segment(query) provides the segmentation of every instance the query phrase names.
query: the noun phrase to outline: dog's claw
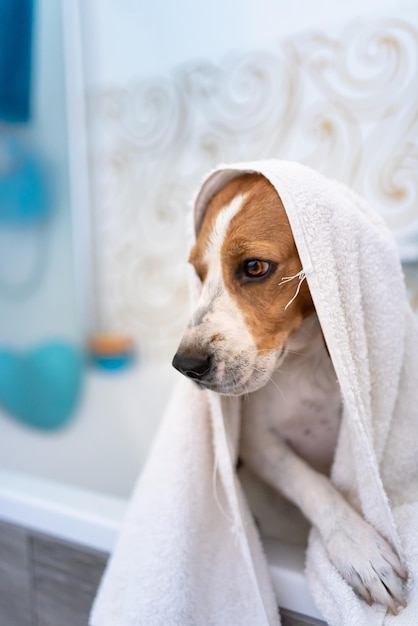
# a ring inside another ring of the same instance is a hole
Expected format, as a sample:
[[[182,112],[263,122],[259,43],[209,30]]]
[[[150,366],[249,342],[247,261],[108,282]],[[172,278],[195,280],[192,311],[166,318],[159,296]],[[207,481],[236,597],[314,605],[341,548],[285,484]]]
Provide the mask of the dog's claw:
[[[400,565],[399,566],[399,571],[402,578],[406,581],[408,578],[409,573],[407,567],[405,566],[399,561]]]
[[[408,605],[408,600],[404,597],[398,601],[398,605],[400,608],[401,609],[405,609]]]

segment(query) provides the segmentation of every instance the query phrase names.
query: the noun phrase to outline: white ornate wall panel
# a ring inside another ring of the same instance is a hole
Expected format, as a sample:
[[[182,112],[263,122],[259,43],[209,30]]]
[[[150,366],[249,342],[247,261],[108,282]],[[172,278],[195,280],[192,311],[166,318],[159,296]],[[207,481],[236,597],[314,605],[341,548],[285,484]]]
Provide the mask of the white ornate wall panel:
[[[344,29],[335,32],[307,31],[268,48],[227,55],[222,62],[191,60],[160,76],[141,76],[127,84],[93,90],[89,97],[89,116],[95,235],[97,246],[98,307],[101,327],[128,331],[134,335],[147,357],[169,358],[186,319],[187,305],[185,266],[187,248],[185,218],[189,202],[204,172],[222,162],[272,157],[300,160],[354,187],[378,208],[395,234],[405,259],[418,259],[418,213],[417,204],[418,166],[418,15],[414,22],[395,18],[350,22]],[[417,299],[418,287],[411,286]]]

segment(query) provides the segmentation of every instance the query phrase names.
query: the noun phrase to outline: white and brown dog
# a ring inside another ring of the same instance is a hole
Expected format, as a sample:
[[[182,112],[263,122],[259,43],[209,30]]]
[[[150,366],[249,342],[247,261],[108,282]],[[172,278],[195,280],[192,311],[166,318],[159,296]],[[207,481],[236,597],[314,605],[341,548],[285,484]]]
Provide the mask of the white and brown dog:
[[[203,285],[199,301],[173,361],[173,366],[201,387],[226,395],[248,395],[244,404],[239,457],[261,478],[298,506],[307,519],[318,529],[330,558],[345,579],[368,602],[379,602],[396,614],[400,605],[404,605],[403,583],[407,574],[389,543],[339,494],[328,478],[339,430],[341,407],[341,398],[332,363],[327,352],[306,281],[301,281],[295,298],[295,282],[286,278],[300,276],[301,265],[286,212],[275,190],[263,175],[243,174],[232,180],[210,199],[190,260]]]

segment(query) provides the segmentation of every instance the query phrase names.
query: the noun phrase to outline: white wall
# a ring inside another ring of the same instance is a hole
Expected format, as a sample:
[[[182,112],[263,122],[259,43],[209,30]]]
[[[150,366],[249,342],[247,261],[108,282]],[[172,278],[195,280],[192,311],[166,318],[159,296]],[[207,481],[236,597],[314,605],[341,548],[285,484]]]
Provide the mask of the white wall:
[[[85,0],[82,4],[85,54],[87,71],[86,76],[88,87],[118,84],[123,84],[142,75],[165,72],[179,64],[198,58],[215,61],[233,50],[244,51],[270,46],[281,38],[310,29],[318,28],[325,31],[358,17],[380,17],[386,13],[393,14],[395,6],[398,17],[407,17],[415,3],[390,0],[352,0],[348,2],[338,2],[334,0],[228,0],[195,1],[191,0]]]

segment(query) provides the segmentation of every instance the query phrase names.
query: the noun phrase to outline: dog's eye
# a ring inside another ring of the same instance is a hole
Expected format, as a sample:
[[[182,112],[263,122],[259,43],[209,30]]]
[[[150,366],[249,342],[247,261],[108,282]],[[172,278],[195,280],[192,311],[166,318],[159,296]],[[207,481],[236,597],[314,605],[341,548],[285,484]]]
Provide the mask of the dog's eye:
[[[247,277],[252,278],[260,278],[266,275],[271,267],[269,262],[256,259],[251,259],[244,262],[243,267],[244,273]]]

